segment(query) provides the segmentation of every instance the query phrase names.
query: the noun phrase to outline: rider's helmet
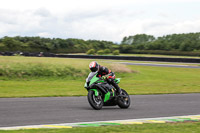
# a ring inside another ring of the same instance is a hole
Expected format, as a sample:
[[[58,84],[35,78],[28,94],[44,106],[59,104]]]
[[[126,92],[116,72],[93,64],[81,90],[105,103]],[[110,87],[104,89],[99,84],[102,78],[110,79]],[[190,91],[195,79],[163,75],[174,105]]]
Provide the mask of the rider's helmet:
[[[98,70],[99,66],[99,64],[95,61],[94,61],[90,63],[89,66],[89,67],[92,72],[96,72]]]

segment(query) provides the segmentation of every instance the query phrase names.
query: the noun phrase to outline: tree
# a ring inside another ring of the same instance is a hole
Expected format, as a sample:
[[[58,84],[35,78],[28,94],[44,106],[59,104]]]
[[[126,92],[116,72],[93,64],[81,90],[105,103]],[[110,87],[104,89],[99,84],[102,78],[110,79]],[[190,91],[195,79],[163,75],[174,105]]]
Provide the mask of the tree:
[[[94,55],[95,54],[95,50],[93,49],[91,49],[86,52],[88,55]]]
[[[100,50],[98,51],[97,52],[98,55],[103,55],[104,53],[104,51],[102,50]]]
[[[110,49],[106,49],[103,51],[106,55],[107,54],[111,53]]]
[[[121,43],[122,44],[130,44],[135,45],[142,44],[154,41],[155,39],[155,37],[151,35],[141,34],[137,34],[137,35],[126,37],[124,37]]]
[[[119,55],[119,50],[115,50],[115,52],[114,50],[112,54],[115,55]]]
[[[21,42],[13,39],[14,38],[8,37],[4,37],[2,41],[2,42],[6,47],[12,51],[16,51],[20,50],[20,48],[22,44]]]

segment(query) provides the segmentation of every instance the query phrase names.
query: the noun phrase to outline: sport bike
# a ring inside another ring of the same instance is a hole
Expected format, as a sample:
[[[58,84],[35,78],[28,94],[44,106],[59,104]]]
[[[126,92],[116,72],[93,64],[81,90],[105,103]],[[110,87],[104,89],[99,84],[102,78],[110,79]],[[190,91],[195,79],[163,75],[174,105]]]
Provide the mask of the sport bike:
[[[101,77],[97,77],[98,72],[91,72],[88,76],[86,80],[85,86],[83,86],[87,89],[88,93],[88,96],[87,94],[88,101],[92,108],[97,109],[95,110],[99,110],[103,107],[101,106],[114,106],[118,105],[120,108],[124,108],[124,109],[129,107],[130,105],[130,98],[127,92],[123,89],[121,89],[122,91],[122,93],[118,95],[117,96],[117,91],[114,87]],[[120,82],[120,78],[116,78],[115,81],[118,85]]]

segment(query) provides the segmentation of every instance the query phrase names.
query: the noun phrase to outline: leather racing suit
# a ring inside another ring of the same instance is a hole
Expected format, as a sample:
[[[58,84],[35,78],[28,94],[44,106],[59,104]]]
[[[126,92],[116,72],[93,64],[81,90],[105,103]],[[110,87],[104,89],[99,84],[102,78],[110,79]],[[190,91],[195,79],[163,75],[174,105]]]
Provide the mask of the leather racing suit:
[[[100,66],[99,64],[99,68],[97,76],[99,77],[106,76],[107,76],[107,79],[108,83],[109,83],[115,87],[117,91],[118,95],[119,94],[121,93],[121,89],[118,85],[114,80],[115,78],[115,76],[114,72],[113,72],[107,68],[103,66]]]

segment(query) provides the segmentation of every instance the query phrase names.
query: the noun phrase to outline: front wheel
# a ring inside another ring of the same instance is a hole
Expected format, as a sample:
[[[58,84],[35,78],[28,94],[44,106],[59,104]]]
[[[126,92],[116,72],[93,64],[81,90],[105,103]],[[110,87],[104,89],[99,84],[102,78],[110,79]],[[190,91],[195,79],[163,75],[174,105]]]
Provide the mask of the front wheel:
[[[99,95],[100,96],[95,96],[95,92],[91,90],[88,91],[88,95],[87,98],[88,96],[88,101],[92,108],[97,109],[95,110],[100,110],[102,108],[103,104],[103,100],[101,96]]]
[[[122,90],[122,96],[119,96],[117,99],[118,106],[121,108],[125,108],[124,109],[129,107],[131,102],[130,99],[129,95],[128,94],[125,90],[122,89],[121,92]]]

